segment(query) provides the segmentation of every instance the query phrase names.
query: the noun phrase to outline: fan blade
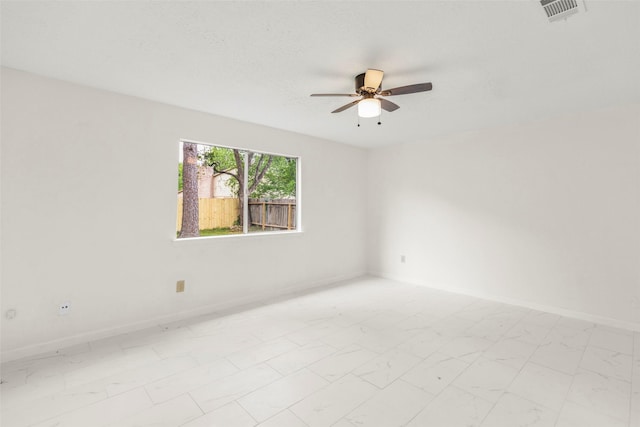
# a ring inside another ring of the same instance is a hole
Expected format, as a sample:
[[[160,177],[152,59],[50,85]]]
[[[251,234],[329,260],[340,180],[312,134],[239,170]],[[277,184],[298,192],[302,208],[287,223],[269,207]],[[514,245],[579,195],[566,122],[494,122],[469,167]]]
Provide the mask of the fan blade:
[[[344,96],[349,97],[355,97],[360,96],[357,94],[312,94],[309,96],[316,97],[340,97]]]
[[[382,98],[378,98],[381,104],[381,108],[385,110],[385,111],[392,112],[400,108],[398,105],[392,102]]]
[[[331,112],[334,113],[338,113],[343,111],[355,105],[360,102],[360,100],[356,100],[337,109]]]
[[[372,69],[367,69],[364,80],[364,87],[367,89],[376,90],[379,88],[383,78],[384,72],[380,70]]]
[[[416,84],[389,89],[381,91],[379,95],[386,96],[401,95],[414,93],[428,91],[432,89],[432,83],[419,83],[421,84]]]

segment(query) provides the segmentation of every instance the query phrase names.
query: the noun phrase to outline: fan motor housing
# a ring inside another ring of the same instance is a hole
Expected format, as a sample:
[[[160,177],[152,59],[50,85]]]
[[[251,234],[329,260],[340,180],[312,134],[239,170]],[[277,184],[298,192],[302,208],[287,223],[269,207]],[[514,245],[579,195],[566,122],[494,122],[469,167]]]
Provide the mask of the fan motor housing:
[[[365,77],[366,73],[358,74],[355,78],[355,92],[361,95],[365,94],[370,93],[369,91],[365,89]]]

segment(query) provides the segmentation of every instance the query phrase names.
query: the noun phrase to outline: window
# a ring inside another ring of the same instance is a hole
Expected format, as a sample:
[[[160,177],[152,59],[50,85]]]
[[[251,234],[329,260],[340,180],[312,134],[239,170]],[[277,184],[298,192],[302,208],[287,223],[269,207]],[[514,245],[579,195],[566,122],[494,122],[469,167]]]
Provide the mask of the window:
[[[287,232],[299,230],[298,183],[299,158],[230,147],[217,146],[181,140],[178,169],[177,220],[176,228],[177,238],[186,238],[272,232]]]

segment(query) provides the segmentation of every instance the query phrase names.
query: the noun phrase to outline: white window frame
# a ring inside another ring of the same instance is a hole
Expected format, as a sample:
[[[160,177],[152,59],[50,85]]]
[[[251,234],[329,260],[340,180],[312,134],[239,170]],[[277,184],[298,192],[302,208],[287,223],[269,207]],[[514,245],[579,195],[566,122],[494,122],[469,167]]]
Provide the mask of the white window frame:
[[[249,205],[248,201],[249,197],[245,188],[243,202],[243,215],[244,221],[242,234],[234,234],[215,236],[205,236],[181,238],[174,237],[174,241],[190,241],[208,239],[242,238],[250,236],[259,237],[257,236],[293,235],[302,233],[302,209],[301,196],[302,192],[301,181],[301,166],[302,160],[299,155],[293,155],[276,152],[245,148],[223,144],[218,144],[207,142],[203,142],[189,139],[181,138],[178,144],[178,148],[184,143],[189,143],[229,149],[233,149],[245,152],[252,152],[258,154],[272,155],[296,159],[296,227],[294,230],[278,231],[267,231],[256,233],[249,233],[248,216]],[[248,182],[248,156],[243,156],[244,160],[244,181],[246,186]]]

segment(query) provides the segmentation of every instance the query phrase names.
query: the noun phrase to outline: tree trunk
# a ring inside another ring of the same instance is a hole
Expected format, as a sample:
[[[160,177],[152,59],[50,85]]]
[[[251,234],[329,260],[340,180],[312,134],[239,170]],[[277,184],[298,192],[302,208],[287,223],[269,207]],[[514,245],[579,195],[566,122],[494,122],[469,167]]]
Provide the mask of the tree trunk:
[[[238,149],[233,149],[234,158],[236,163],[237,175],[235,175],[239,185],[238,195],[239,217],[240,225],[243,226],[245,221],[244,214],[244,205],[245,187],[249,198],[254,191],[263,179],[273,160],[273,156],[260,154],[257,161],[254,172],[249,179],[253,178],[253,183],[249,187],[249,183],[245,183],[244,167],[245,165],[243,157]],[[254,160],[255,153],[251,152],[246,152],[247,160],[247,164],[250,170]],[[251,225],[251,210],[248,208],[248,218],[246,218],[249,229]]]
[[[191,237],[199,237],[199,213],[197,165],[197,148],[196,144],[188,143],[183,143],[183,210],[181,231],[179,236],[180,238]]]
[[[234,157],[236,164],[237,173],[236,178],[238,182],[238,196],[239,218],[239,225],[244,227],[244,160],[239,150],[235,149],[233,151]]]

